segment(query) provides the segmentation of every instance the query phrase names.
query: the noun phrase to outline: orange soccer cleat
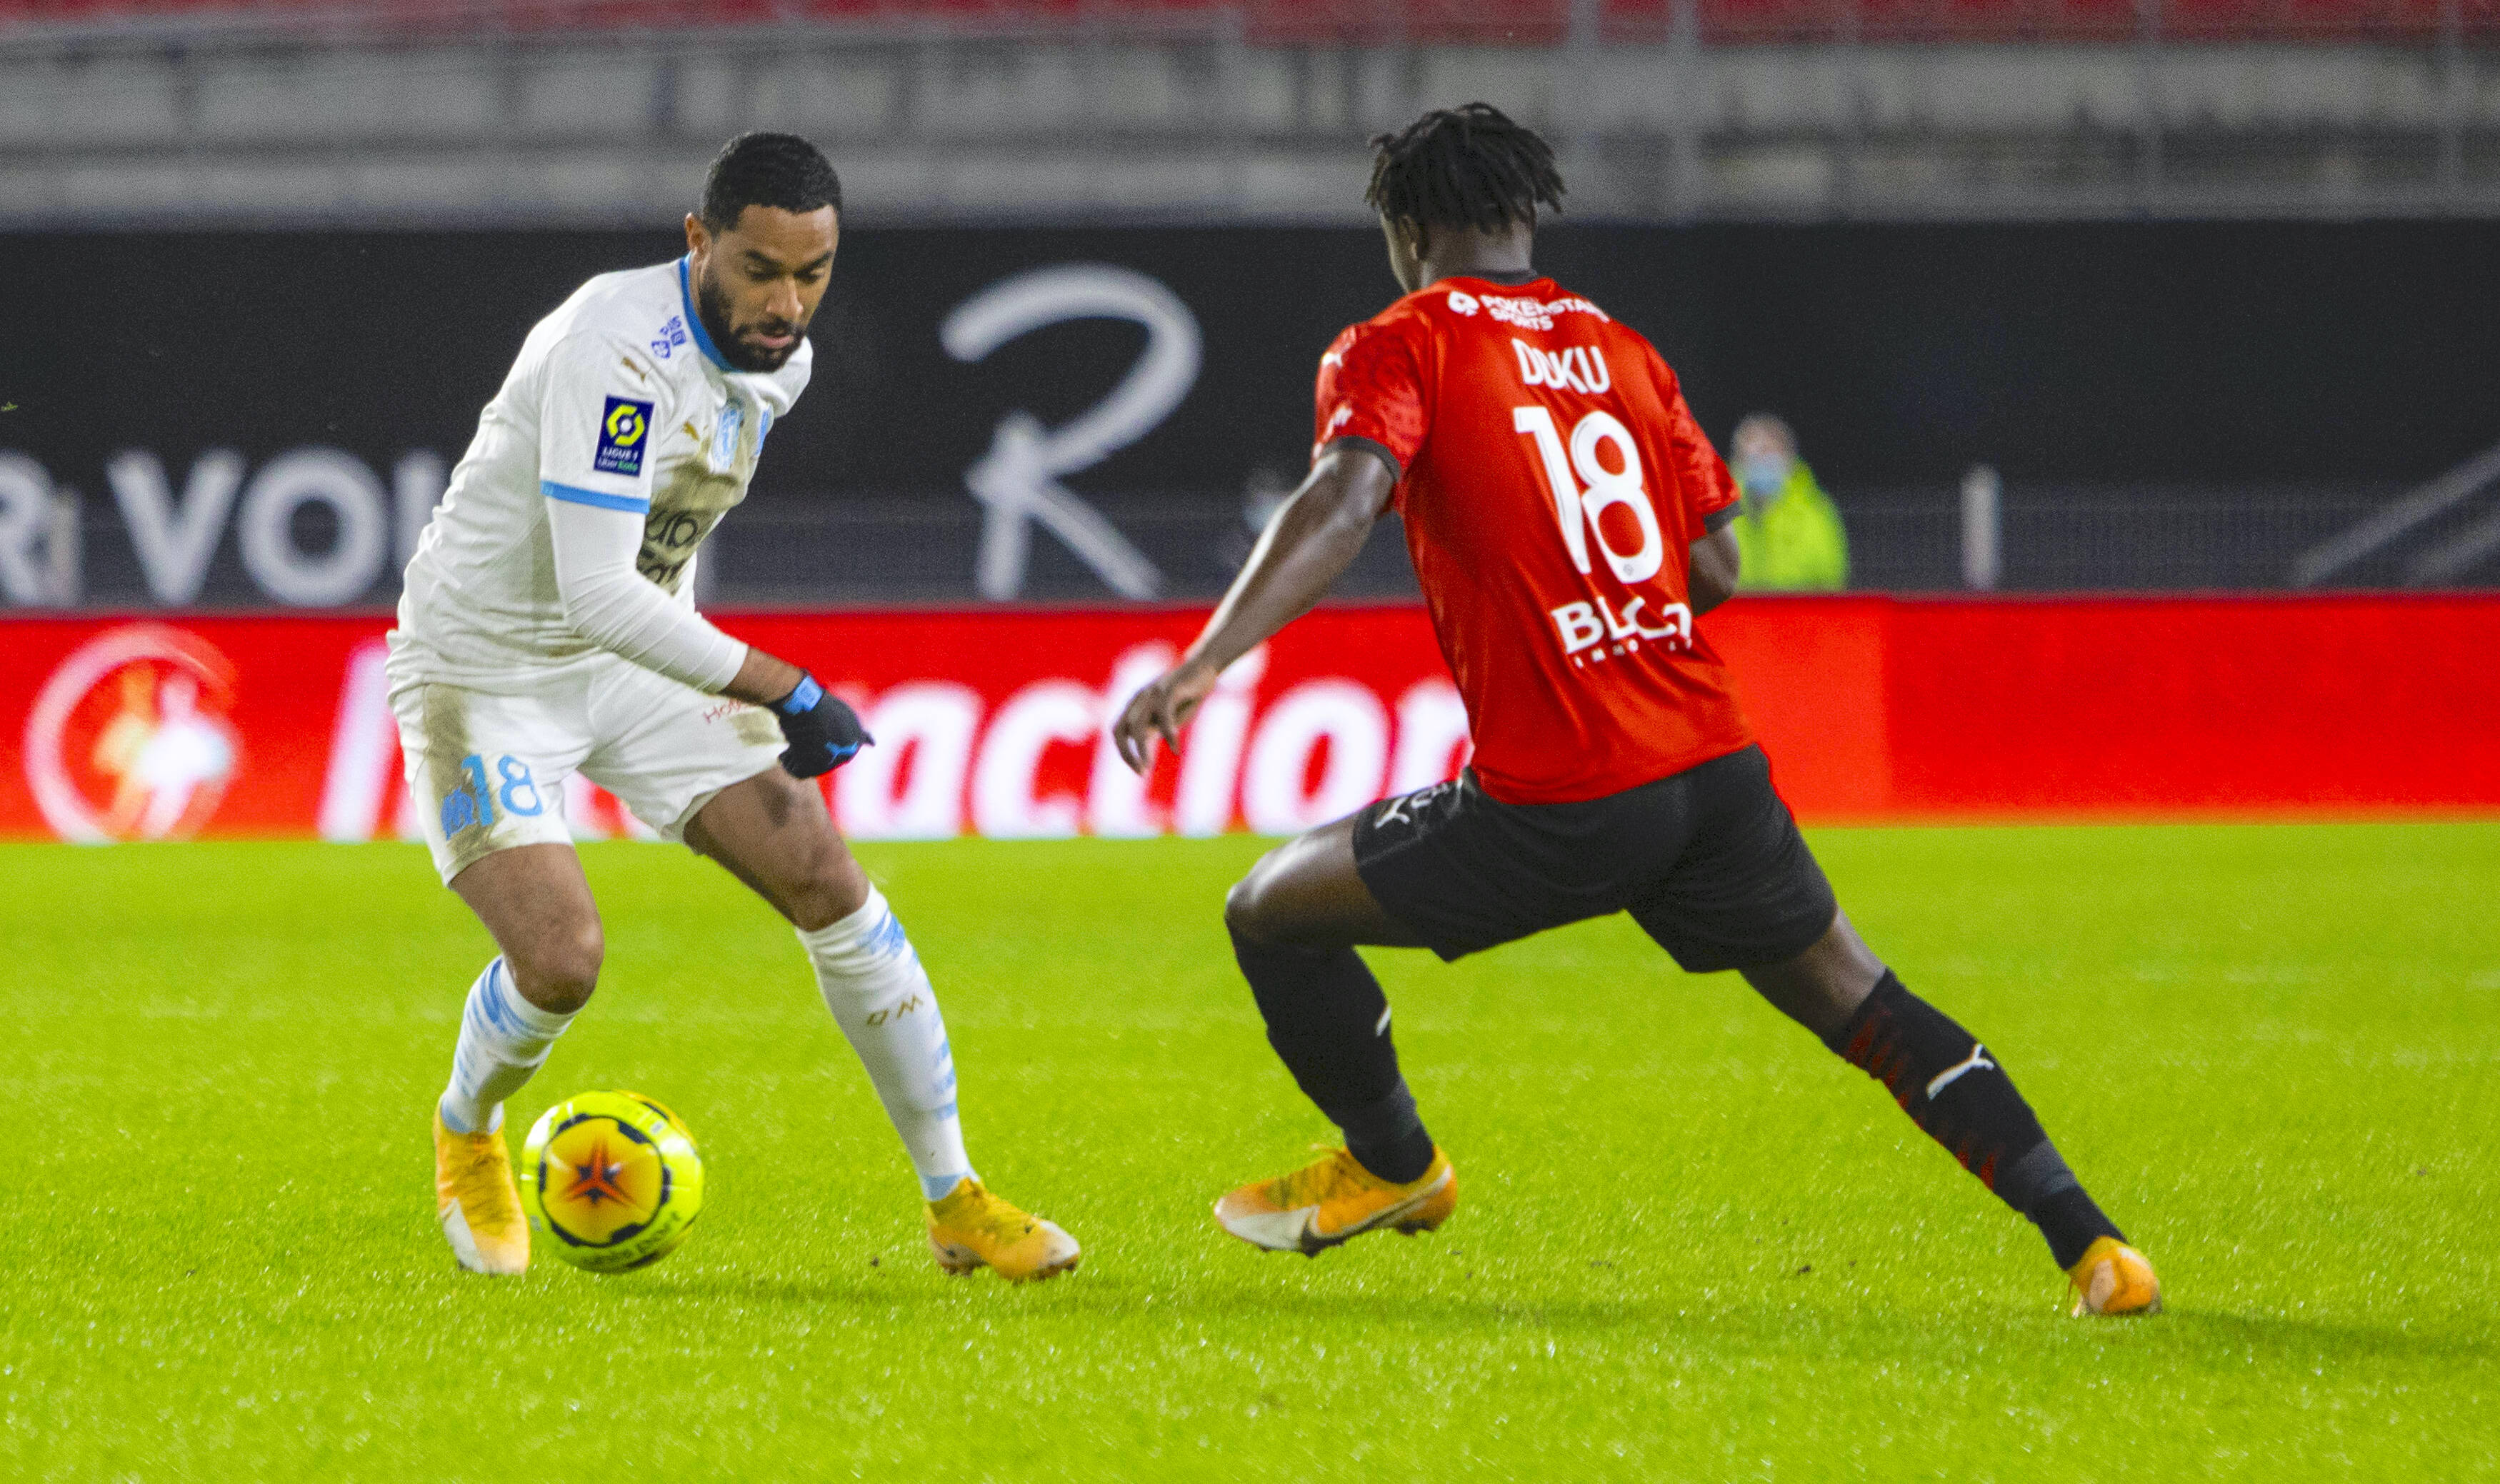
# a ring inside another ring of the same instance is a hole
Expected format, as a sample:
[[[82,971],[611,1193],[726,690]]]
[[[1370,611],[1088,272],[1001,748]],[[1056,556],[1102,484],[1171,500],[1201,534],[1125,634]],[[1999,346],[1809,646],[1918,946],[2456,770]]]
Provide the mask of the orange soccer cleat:
[[[449,1131],[437,1111],[433,1121],[439,1222],[462,1269],[499,1276],[525,1272],[530,1257],[529,1234],[508,1150],[500,1131],[462,1136]]]
[[[2077,1295],[2071,1314],[2078,1317],[2087,1313],[2114,1316],[2153,1315],[2161,1308],[2160,1283],[2151,1264],[2140,1252],[2111,1236],[2096,1238],[2068,1273]]]
[[[1370,1173],[1343,1148],[1331,1148],[1316,1162],[1277,1178],[1241,1187],[1219,1199],[1213,1210],[1219,1223],[1229,1234],[1269,1251],[1299,1251],[1310,1257],[1365,1233],[1387,1227],[1408,1235],[1435,1230],[1456,1209],[1457,1190],[1453,1166],[1437,1148],[1426,1172],[1411,1183],[1389,1182]]]
[[[1053,1222],[1028,1213],[987,1191],[978,1180],[966,1176],[942,1199],[927,1203],[926,1217],[931,1246],[938,1266],[948,1274],[968,1275],[986,1266],[1009,1282],[1042,1280],[1075,1269],[1082,1255],[1077,1241]]]

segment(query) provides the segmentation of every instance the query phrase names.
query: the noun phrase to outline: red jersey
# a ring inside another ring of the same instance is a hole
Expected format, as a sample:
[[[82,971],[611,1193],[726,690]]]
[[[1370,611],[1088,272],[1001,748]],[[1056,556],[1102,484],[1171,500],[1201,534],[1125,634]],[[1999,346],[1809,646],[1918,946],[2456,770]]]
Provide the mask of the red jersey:
[[[1649,782],[1742,748],[1753,741],[1723,661],[1694,628],[1688,590],[1689,550],[1709,518],[1740,498],[1725,464],[1693,418],[1673,374],[1644,338],[1545,278],[1517,287],[1459,277],[1440,280],[1340,335],[1322,358],[1317,383],[1315,450],[1339,438],[1362,438],[1386,447],[1401,467],[1395,498],[1440,646],[1467,709],[1479,785],[1505,804],[1587,801]]]

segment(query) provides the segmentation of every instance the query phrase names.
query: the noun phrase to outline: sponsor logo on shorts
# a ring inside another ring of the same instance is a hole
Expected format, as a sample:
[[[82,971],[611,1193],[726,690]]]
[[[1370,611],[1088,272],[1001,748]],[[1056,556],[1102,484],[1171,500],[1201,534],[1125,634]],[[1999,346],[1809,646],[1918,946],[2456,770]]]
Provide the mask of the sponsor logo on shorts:
[[[1386,801],[1371,822],[1376,830],[1400,825],[1412,827],[1421,825],[1424,810],[1437,800],[1454,793],[1460,786],[1458,779],[1449,779]]]
[[[648,441],[652,403],[611,396],[606,400],[592,467],[599,472],[637,478],[641,473],[644,450]]]

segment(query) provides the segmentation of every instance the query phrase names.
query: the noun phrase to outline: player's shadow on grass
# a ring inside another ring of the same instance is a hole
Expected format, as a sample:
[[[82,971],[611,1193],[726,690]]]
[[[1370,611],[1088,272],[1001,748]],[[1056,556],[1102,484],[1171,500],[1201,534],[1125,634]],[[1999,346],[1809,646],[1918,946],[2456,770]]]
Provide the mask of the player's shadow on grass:
[[[2251,1354],[2261,1363],[2333,1366],[2374,1362],[2417,1366],[2488,1363],[2500,1354],[2483,1322],[2452,1315],[2416,1316],[2415,1328],[2196,1310],[2192,1305],[2146,1319],[2069,1318],[2063,1298],[2035,1309],[1980,1303],[1950,1313],[1885,1305],[1799,1311],[1774,1285],[1706,1301],[1653,1297],[1540,1299],[1521,1296],[1371,1292],[1354,1295],[1241,1289],[1162,1298],[1156,1306],[1186,1317],[1333,1322],[1357,1315],[1383,1330],[1471,1336],[1539,1333],[1566,1341],[1610,1341],[1625,1335],[1733,1359],[1822,1357],[1844,1361],[1875,1352],[1959,1362],[1975,1335],[2014,1347],[2080,1341],[2109,1343],[2159,1366],[2218,1354]]]
[[[1793,1319],[1781,1310],[1698,1310],[1658,1298],[1544,1299],[1493,1293],[1456,1294],[1419,1289],[1406,1292],[1313,1293],[1242,1285],[1230,1274],[1198,1284],[1150,1283],[1114,1273],[1079,1274],[1007,1294],[989,1275],[939,1279],[935,1273],[890,1270],[883,1273],[806,1275],[729,1271],[634,1274],[602,1285],[604,1295],[630,1303],[743,1303],[761,1307],[960,1310],[964,1299],[996,1299],[1019,1311],[1067,1317],[1090,1315],[1112,1321],[1214,1320],[1267,1325],[1299,1315],[1329,1324],[1357,1318],[1382,1329],[1463,1335],[1532,1330],[1582,1338],[1670,1334],[1751,1350],[1758,1339],[1772,1347]]]
[[[2393,1322],[2376,1325],[2343,1324],[2297,1317],[2254,1315],[2174,1307],[2145,1323],[2217,1347],[2253,1352],[2258,1359],[2314,1358],[2328,1365],[2359,1360],[2487,1362],[2500,1357],[2500,1345],[2488,1336],[2486,1321],[2445,1315],[2414,1315],[2415,1329],[2400,1328]]]
[[[770,1307],[816,1308],[835,1305],[882,1308],[925,1303],[932,1294],[915,1276],[902,1283],[872,1273],[861,1277],[783,1275],[739,1272],[620,1275],[612,1284],[603,1285],[606,1295],[627,1302],[739,1303]]]
[[[1241,1320],[1269,1325],[1299,1316],[1332,1325],[1358,1317],[1383,1330],[1482,1336],[1490,1330],[1537,1331],[1567,1339],[1602,1338],[1625,1333],[1731,1355],[1860,1354],[1870,1342],[1906,1355],[1947,1344],[1957,1354],[1969,1343],[1971,1320],[1997,1328],[2008,1340],[2049,1330],[2152,1347],[2152,1351],[2251,1351],[2261,1361],[2487,1362],[2500,1357],[2500,1345],[2452,1316],[2418,1316],[2418,1330],[2178,1307],[2153,1319],[2086,1322],[2047,1305],[2036,1313],[1980,1306],[1941,1328],[1938,1314],[1881,1306],[1804,1318],[1771,1288],[1756,1296],[1698,1301],[1647,1296],[1566,1298],[1436,1292],[1309,1292],[1245,1284],[1230,1274],[1196,1285],[1147,1284],[1122,1275],[1082,1273],[1007,1295],[995,1278],[944,1279],[905,1269],[854,1274],[786,1275],[733,1271],[633,1274],[602,1284],[603,1296],[630,1303],[744,1303],[764,1307],[946,1310],[960,1313],[963,1299],[1000,1299],[1013,1312],[1127,1320]]]

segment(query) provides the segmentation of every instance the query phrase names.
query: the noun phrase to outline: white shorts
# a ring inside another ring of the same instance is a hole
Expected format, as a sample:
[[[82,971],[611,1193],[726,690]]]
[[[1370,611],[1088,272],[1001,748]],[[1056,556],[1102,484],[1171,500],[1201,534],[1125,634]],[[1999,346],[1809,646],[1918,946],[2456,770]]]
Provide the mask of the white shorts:
[[[720,790],[773,768],[785,744],[774,717],[766,709],[704,693],[611,654],[560,662],[487,688],[413,678],[394,685],[389,697],[398,724],[406,774],[436,868],[445,882],[492,851],[539,842],[572,842],[564,807],[565,782],[576,771],[611,793],[641,821],[669,840],[680,840],[687,821]]]

